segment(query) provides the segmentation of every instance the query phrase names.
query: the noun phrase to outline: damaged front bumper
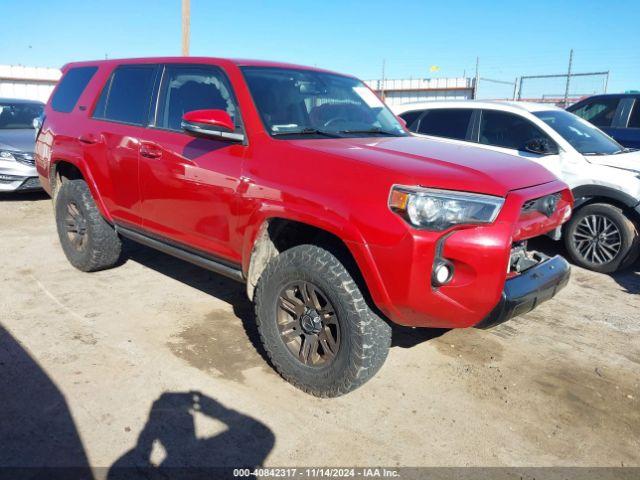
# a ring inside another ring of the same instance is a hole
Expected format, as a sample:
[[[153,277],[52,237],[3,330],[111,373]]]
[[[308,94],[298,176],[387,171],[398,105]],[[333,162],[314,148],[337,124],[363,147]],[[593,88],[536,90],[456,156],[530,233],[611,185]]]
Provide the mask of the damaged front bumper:
[[[489,328],[512,318],[529,312],[541,303],[550,299],[566,286],[570,277],[570,267],[567,261],[561,256],[548,257],[537,254],[541,256],[541,260],[538,264],[507,280],[499,303],[487,317],[477,324],[475,328]]]

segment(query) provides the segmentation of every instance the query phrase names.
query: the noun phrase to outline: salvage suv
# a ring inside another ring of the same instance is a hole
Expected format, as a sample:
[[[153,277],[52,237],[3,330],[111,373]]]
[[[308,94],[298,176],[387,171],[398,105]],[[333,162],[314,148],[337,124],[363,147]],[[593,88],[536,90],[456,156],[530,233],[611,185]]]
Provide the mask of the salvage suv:
[[[391,340],[391,322],[413,327],[486,327],[526,312],[555,295],[569,280],[569,267],[565,259],[527,251],[526,240],[553,230],[570,217],[573,199],[568,187],[542,166],[528,160],[437,140],[426,140],[412,135],[368,87],[355,78],[310,68],[268,62],[203,58],[155,58],[75,63],[64,66],[62,78],[45,109],[45,120],[37,141],[36,162],[42,185],[52,195],[60,242],[70,264],[83,271],[95,271],[117,265],[123,236],[244,283],[255,305],[258,330],[271,362],[284,378],[310,394],[329,397],[347,393],[371,378],[384,363]]]

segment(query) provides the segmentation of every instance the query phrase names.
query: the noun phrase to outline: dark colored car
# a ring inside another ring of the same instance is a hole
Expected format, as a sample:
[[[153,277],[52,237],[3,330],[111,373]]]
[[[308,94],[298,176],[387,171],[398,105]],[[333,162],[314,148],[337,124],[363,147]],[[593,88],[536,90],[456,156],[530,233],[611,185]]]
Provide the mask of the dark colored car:
[[[44,108],[44,103],[30,100],[6,99],[0,98],[0,192],[31,190],[41,188],[36,169],[34,157],[35,139],[41,120]]]
[[[629,93],[627,94],[606,94],[593,96],[582,100],[570,106],[567,110],[592,123],[608,134],[625,147],[640,149],[640,93]]]
[[[564,259],[526,251],[526,240],[557,228],[570,217],[573,199],[566,185],[541,165],[507,155],[413,137],[375,94],[359,79],[313,68],[259,61],[180,57],[74,63],[63,68],[63,76],[45,109],[45,119],[36,147],[37,168],[44,187],[53,197],[60,243],[72,266],[87,272],[116,266],[121,250],[121,235],[245,283],[248,295],[255,302],[257,326],[267,353],[282,376],[303,390],[318,396],[336,396],[354,389],[373,376],[385,360],[391,339],[390,322],[413,326],[448,328],[491,325],[528,311],[554,296],[568,281],[570,268]]]

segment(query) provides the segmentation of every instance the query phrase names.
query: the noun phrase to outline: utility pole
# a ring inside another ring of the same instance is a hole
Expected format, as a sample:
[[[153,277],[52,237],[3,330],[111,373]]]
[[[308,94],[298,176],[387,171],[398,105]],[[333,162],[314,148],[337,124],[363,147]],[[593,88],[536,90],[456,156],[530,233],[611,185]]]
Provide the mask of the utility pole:
[[[512,96],[513,101],[515,101],[517,96],[518,82],[518,77],[516,77],[514,81],[514,83],[513,98]]]
[[[478,97],[479,76],[479,57],[477,57],[476,60],[475,75],[474,86],[473,99],[477,99]]]
[[[571,49],[570,52],[569,62],[568,67],[568,71],[566,85],[564,99],[564,107],[566,108],[568,105],[568,99],[569,95],[570,83],[572,69],[573,53],[573,49]]]
[[[380,89],[380,95],[382,100],[384,101],[385,99],[385,69],[386,59],[383,59],[382,64],[382,73]]]
[[[190,38],[190,0],[182,0],[182,56],[189,56]]]

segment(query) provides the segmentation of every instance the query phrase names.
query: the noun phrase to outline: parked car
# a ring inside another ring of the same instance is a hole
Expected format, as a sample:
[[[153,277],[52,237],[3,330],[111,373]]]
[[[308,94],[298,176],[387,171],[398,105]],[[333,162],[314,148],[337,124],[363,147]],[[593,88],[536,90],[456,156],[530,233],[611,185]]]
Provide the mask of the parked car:
[[[550,105],[519,102],[450,101],[405,105],[396,111],[407,123],[410,129],[433,138],[447,138],[450,144],[473,145],[495,152],[509,153],[516,159],[529,159],[543,165],[569,184],[575,197],[574,214],[563,230],[565,245],[570,258],[578,265],[599,272],[612,272],[630,266],[638,257],[640,250],[638,234],[640,215],[640,152],[630,151],[589,123],[570,113]],[[558,230],[553,237],[560,239]]]
[[[43,103],[29,100],[7,99],[0,98],[0,192],[33,190],[41,188],[35,166],[34,155],[35,139],[44,107]]]
[[[623,146],[630,148],[640,149],[640,93],[631,93],[627,94],[610,94],[593,96],[582,100],[568,107],[567,110],[592,123],[612,137]]]
[[[372,377],[385,360],[391,339],[390,321],[409,326],[450,328],[491,325],[528,311],[553,296],[569,281],[569,264],[561,257],[549,258],[523,248],[526,240],[559,227],[571,214],[572,196],[566,185],[542,166],[504,154],[420,139],[410,134],[372,91],[356,78],[311,68],[267,62],[181,57],[74,63],[63,67],[63,76],[45,110],[45,122],[37,142],[37,166],[43,186],[53,196],[60,243],[71,264],[86,272],[115,266],[121,253],[121,235],[245,283],[248,295],[255,303],[257,324],[265,348],[280,375],[298,387],[317,396],[337,396],[354,389]]]

